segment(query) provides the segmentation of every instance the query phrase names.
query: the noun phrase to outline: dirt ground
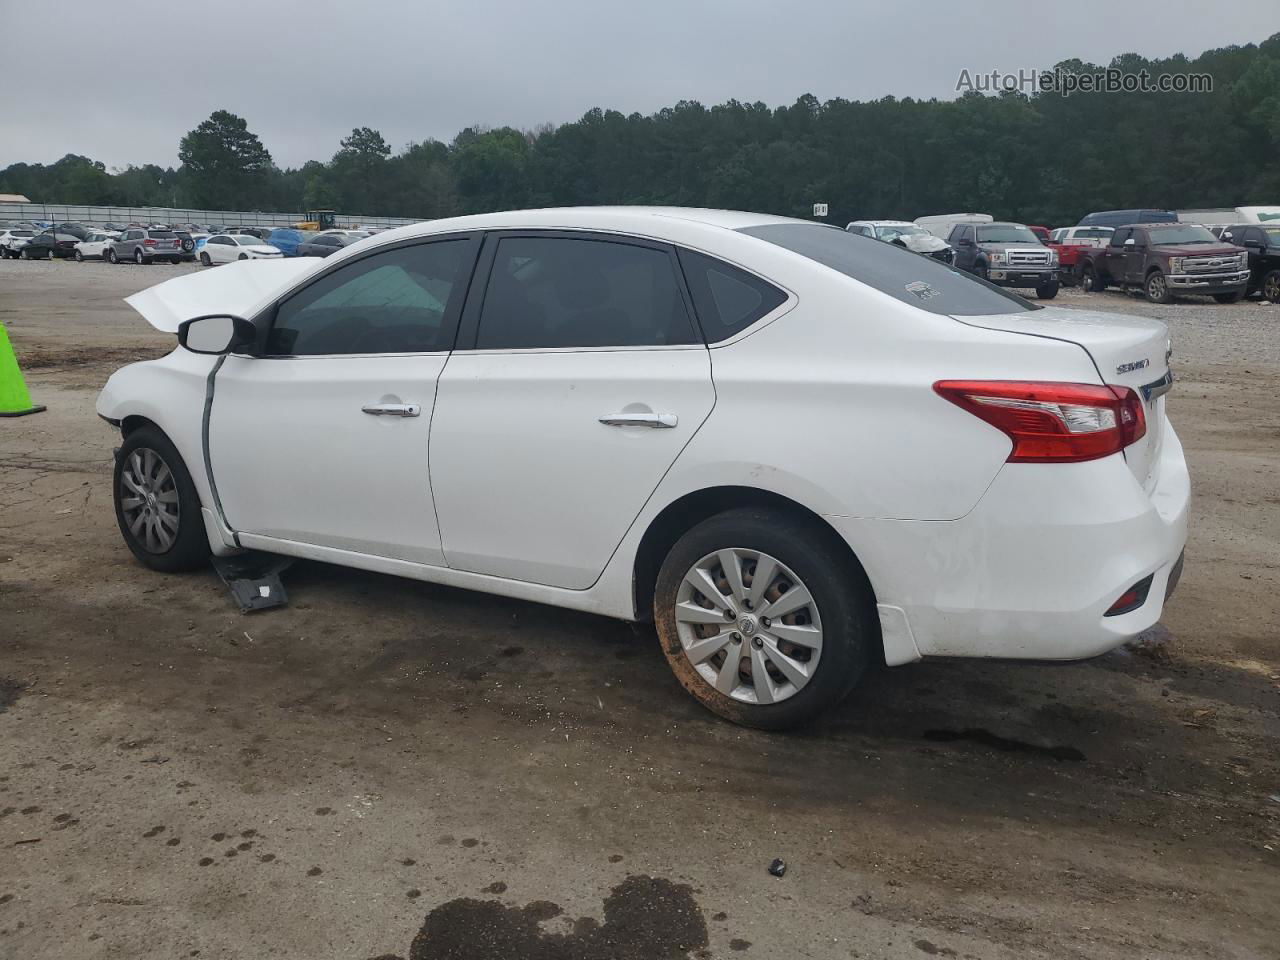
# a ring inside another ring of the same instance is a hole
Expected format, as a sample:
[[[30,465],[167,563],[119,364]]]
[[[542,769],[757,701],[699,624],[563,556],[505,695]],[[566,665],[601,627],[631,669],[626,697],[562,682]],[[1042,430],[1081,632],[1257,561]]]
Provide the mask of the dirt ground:
[[[171,347],[119,299],[188,268],[0,262],[0,312],[45,414],[0,422],[0,958],[50,958],[575,958],[778,957],[851,958],[1280,958],[1280,306],[1189,301],[1155,309],[1124,295],[1064,293],[1058,303],[1154,313],[1172,322],[1177,382],[1168,405],[1190,458],[1196,499],[1184,578],[1162,624],[1144,643],[1083,664],[933,662],[879,672],[819,728],[773,736],[733,727],[700,710],[671,677],[651,632],[591,616],[306,562],[286,573],[290,607],[242,617],[213,573],[167,577],[142,570],[122,544],[110,509],[109,462],[117,436],[92,413],[95,395],[113,368]],[[782,879],[766,871],[774,857],[788,863]]]

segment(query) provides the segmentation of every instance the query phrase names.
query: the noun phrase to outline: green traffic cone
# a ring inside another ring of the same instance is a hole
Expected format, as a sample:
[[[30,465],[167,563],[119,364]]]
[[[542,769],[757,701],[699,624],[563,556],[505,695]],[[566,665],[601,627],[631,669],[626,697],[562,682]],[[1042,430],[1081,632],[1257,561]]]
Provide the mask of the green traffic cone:
[[[32,404],[4,325],[0,324],[0,417],[14,417],[44,411],[46,406]]]

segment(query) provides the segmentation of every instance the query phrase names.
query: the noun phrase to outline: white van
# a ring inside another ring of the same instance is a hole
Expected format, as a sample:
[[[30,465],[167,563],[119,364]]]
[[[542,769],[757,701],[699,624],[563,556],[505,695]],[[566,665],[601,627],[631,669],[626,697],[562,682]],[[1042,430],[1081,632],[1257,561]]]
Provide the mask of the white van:
[[[948,237],[953,227],[958,224],[981,224],[993,222],[993,217],[987,214],[977,213],[954,213],[956,214],[935,215],[919,217],[914,222],[936,236],[945,241]]]

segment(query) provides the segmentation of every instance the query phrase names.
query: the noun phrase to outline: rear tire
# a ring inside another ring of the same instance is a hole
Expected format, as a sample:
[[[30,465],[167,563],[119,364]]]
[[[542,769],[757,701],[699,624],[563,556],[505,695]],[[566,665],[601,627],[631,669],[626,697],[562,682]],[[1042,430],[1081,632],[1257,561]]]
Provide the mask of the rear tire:
[[[82,251],[77,249],[75,252],[75,260],[78,262],[84,262],[84,257]]]
[[[114,247],[108,247],[107,258],[109,263],[118,265],[119,261]]]
[[[1081,284],[1084,292],[1096,293],[1105,291],[1107,284],[1106,280],[1093,264],[1087,263],[1082,267]]]
[[[1058,280],[1054,280],[1049,283],[1041,285],[1036,287],[1036,294],[1038,299],[1049,300],[1056,297],[1060,289]]]
[[[144,566],[160,572],[180,572],[198,569],[207,563],[211,552],[202,516],[199,496],[183,460],[167,436],[155,426],[144,426],[130,433],[120,448],[113,474],[113,498],[118,526],[129,549]]]
[[[687,531],[668,552],[657,578],[653,614],[665,657],[682,686],[714,714],[745,726],[777,731],[805,723],[840,703],[863,675],[879,637],[873,595],[864,575],[818,523],[766,508],[741,508],[713,516]],[[753,592],[754,577],[767,565],[769,582]],[[723,565],[726,560],[738,569],[731,575]],[[769,609],[783,611],[770,619]]]
[[[1230,304],[1235,303],[1241,300],[1243,295],[1239,292],[1227,293],[1213,294],[1213,299],[1220,304]]]
[[[141,248],[135,248],[133,259],[136,265],[142,265],[149,262],[149,261],[144,255]]]
[[[1148,274],[1143,288],[1146,299],[1150,302],[1160,304],[1169,304],[1173,298],[1172,292],[1170,291],[1167,279],[1161,271],[1157,269]]]
[[[212,265],[211,260],[207,252],[202,251],[199,257],[200,261],[203,266],[208,267]]]

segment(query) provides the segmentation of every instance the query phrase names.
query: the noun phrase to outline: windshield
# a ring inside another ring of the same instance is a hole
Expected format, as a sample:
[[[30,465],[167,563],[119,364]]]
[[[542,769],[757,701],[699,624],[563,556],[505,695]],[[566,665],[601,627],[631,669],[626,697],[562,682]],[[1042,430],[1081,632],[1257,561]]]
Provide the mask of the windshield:
[[[1011,224],[983,226],[977,227],[977,243],[1025,243],[1038,244],[1039,240],[1031,230],[1024,226]]]
[[[1148,233],[1151,244],[1168,245],[1173,245],[1203,243],[1220,243],[1208,229],[1202,226],[1190,224],[1186,225],[1172,225],[1168,227],[1150,228]]]
[[[876,232],[879,239],[886,241],[891,241],[901,236],[920,235],[928,235],[928,231],[914,224],[895,224],[877,227]]]
[[[970,316],[1017,313],[1041,309],[1028,301],[931,258],[912,253],[899,246],[824,225],[796,223],[741,228],[738,232],[772,243],[808,258],[914,307],[939,315]]]

